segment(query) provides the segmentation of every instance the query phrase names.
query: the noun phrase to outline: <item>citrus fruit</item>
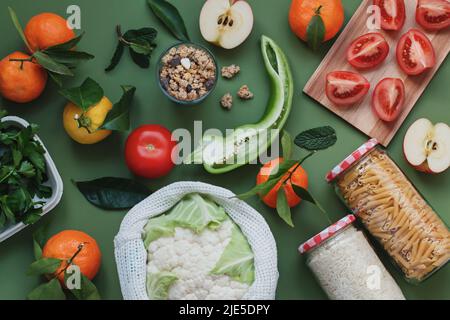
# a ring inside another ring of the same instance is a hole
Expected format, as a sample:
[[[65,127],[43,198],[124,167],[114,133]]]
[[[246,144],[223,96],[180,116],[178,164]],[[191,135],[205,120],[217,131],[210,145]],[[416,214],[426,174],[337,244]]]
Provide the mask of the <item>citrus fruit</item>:
[[[47,82],[48,74],[41,66],[36,63],[31,61],[31,57],[26,54],[19,52],[14,52],[0,61],[0,94],[5,98],[14,102],[21,103],[26,103],[36,99],[41,95],[45,88]],[[9,61],[12,59],[29,59],[29,61]]]
[[[300,38],[305,41],[307,41],[307,29],[313,17],[318,13],[321,17],[325,26],[325,34],[324,41],[327,41],[331,39],[338,33],[342,26],[344,21],[344,12],[341,0],[292,0],[289,16],[289,21],[292,31]]]
[[[291,179],[287,182],[283,188],[286,195],[288,202],[290,208],[294,207],[300,204],[301,199],[294,191],[292,184],[299,186],[305,189],[309,188],[308,187],[308,176],[306,171],[300,166],[296,170],[294,165],[289,171],[279,182],[266,196],[262,197],[263,202],[268,206],[272,208],[277,208],[277,194],[286,178],[288,178],[288,175],[293,172]],[[265,164],[258,174],[257,179],[257,186],[268,181],[270,175],[273,174],[273,170],[277,168],[279,164],[283,162],[283,158],[278,158]]]
[[[67,133],[72,139],[81,144],[95,144],[107,138],[112,132],[108,130],[98,130],[103,124],[110,110],[112,109],[113,105],[109,99],[105,97],[103,97],[100,102],[90,108],[85,112],[79,107],[72,103],[68,103],[64,109],[63,118],[64,127]]]
[[[61,283],[64,283],[64,271],[67,266],[68,261],[73,258],[72,263],[80,268],[80,272],[89,279],[91,280],[95,277],[99,270],[101,262],[101,253],[97,243],[94,239],[85,233],[80,231],[71,230],[67,230],[53,236],[48,240],[43,249],[42,256],[44,258],[52,258],[64,260],[61,265],[55,273]]]
[[[31,18],[25,28],[24,32],[27,40],[33,52],[39,50],[44,50],[49,47],[64,43],[76,37],[75,32],[69,28],[65,19],[57,14],[51,13],[41,13]]]

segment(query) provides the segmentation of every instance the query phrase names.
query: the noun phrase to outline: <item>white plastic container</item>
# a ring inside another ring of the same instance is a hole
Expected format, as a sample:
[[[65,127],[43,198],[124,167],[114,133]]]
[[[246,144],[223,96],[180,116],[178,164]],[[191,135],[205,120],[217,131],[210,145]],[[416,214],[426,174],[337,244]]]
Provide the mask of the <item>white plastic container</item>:
[[[63,183],[60,175],[52,159],[44,145],[37,135],[35,138],[36,140],[41,143],[46,152],[44,156],[45,157],[48,174],[48,180],[45,184],[52,188],[52,197],[48,199],[42,199],[36,198],[35,200],[45,201],[46,203],[43,208],[42,216],[43,216],[52,210],[57,206],[61,199],[63,192]],[[11,237],[22,230],[28,226],[23,223],[18,223],[4,228],[0,228],[0,243]],[[1,122],[6,122],[20,126],[25,128],[29,126],[29,123],[23,119],[13,116],[9,116],[1,119]]]

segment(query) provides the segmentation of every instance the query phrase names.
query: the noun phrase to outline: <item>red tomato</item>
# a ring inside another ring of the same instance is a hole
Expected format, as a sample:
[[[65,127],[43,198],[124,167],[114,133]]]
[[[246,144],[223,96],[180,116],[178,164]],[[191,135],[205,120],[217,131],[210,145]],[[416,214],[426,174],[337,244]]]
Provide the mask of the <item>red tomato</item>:
[[[404,25],[406,17],[406,13],[404,0],[374,0],[373,4],[379,6],[381,15],[381,28],[385,30],[394,30],[396,31],[401,29]]]
[[[293,188],[292,183],[305,189],[309,188],[308,187],[308,176],[306,172],[302,167],[298,167],[293,174],[290,181],[286,182],[284,189],[288,202],[289,207],[294,207],[300,204],[302,199],[298,197]],[[283,162],[283,158],[278,158],[265,164],[261,169],[257,177],[257,186],[267,181],[275,168],[277,168],[280,162]],[[272,208],[277,208],[277,197],[278,191],[284,181],[288,176],[287,173],[274,188],[262,199],[264,203],[268,206]],[[290,169],[291,173],[295,167],[294,167]]]
[[[381,120],[391,122],[397,119],[401,112],[403,108],[405,99],[405,88],[404,84],[402,80],[397,78],[385,78],[379,82],[375,89],[373,93],[372,102],[372,106],[373,110]]]
[[[330,101],[339,106],[349,106],[361,101],[368,92],[370,88],[369,82],[361,75],[357,73],[346,71],[335,71],[328,74],[326,80],[326,94]]]
[[[172,160],[172,152],[176,146],[176,142],[172,140],[172,135],[170,131],[163,127],[158,125],[145,125],[138,128],[129,135],[126,143],[125,156],[127,165],[132,172],[137,175],[145,178],[154,179],[162,177],[166,175],[176,166]]]
[[[399,65],[404,72],[409,75],[418,75],[429,69],[434,67],[436,62],[435,53],[433,46],[425,34],[416,29],[411,29],[405,34],[400,39],[397,46],[397,60]]]
[[[441,30],[446,28],[450,26],[450,2],[445,0],[418,0],[416,12],[416,20],[419,25],[428,30]]]
[[[369,69],[374,67],[378,65],[384,61],[388,55],[389,51],[389,46],[382,34],[378,33],[368,33],[357,38],[350,46],[347,51],[347,59],[350,64],[356,68],[361,69]]]

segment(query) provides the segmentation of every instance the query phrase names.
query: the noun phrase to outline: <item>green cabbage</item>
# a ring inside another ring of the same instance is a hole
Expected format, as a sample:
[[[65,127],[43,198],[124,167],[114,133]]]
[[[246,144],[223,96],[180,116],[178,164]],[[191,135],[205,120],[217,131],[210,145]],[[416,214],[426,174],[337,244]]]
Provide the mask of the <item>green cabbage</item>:
[[[210,273],[214,275],[227,275],[233,279],[242,283],[252,284],[254,280],[254,257],[250,246],[238,226],[234,225],[233,224],[232,235],[230,242],[225,249],[215,267]]]
[[[144,244],[147,249],[150,243],[162,237],[170,237],[174,235],[176,227],[187,228],[192,230],[199,235],[206,227],[212,230],[217,229],[225,220],[229,219],[223,208],[219,206],[212,201],[197,194],[192,194],[187,196],[182,200],[172,209],[166,214],[149,220],[144,229]]]
[[[147,290],[150,300],[167,300],[169,292],[169,290],[172,285],[179,278],[175,274],[168,272],[162,272],[158,273],[148,273],[147,278]]]

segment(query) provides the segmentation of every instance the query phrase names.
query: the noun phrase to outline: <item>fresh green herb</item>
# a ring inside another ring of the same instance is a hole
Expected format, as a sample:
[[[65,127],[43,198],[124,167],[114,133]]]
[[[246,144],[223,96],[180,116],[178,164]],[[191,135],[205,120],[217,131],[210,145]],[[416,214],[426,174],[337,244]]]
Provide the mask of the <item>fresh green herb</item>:
[[[307,28],[307,42],[309,45],[313,50],[317,50],[322,43],[323,43],[325,36],[325,27],[324,22],[320,14],[320,12],[322,8],[322,6],[321,6],[316,10],[315,14],[312,18]]]
[[[119,63],[123,55],[125,48],[129,48],[130,55],[135,63],[142,68],[149,68],[151,55],[156,47],[155,40],[157,36],[157,31],[153,28],[143,28],[136,30],[130,30],[123,34],[122,33],[120,24],[116,29],[118,40],[117,46],[109,66],[104,70],[107,72],[112,71]]]
[[[80,244],[77,250],[70,258],[65,260],[50,258],[42,258],[42,247],[46,241],[45,236],[46,232],[44,227],[36,231],[33,237],[33,244],[36,260],[30,266],[26,275],[33,276],[44,276],[47,281],[36,288],[28,295],[28,300],[66,300],[68,295],[80,300],[100,300],[101,298],[97,289],[91,281],[80,272],[79,288],[69,289],[67,285],[70,281],[71,274],[66,273],[70,266],[74,265],[74,260],[84,249],[84,244]],[[64,274],[64,278],[66,285],[63,287],[58,279],[60,274]],[[60,272],[59,270],[63,262],[65,266]]]
[[[99,103],[104,96],[104,91],[100,85],[90,78],[87,78],[80,87],[60,90],[60,94],[73,103],[82,109],[83,113],[79,115],[77,120],[80,128],[85,128],[89,133],[93,133],[91,126],[91,121],[87,113],[91,107]],[[108,114],[102,126],[97,130],[126,131],[130,129],[130,107],[135,94],[136,88],[132,86],[122,86],[123,94],[119,102],[115,103],[112,109]]]
[[[335,130],[330,127],[320,127],[300,133],[294,140],[297,146],[309,152],[301,160],[290,160],[289,157],[277,166],[273,171],[266,182],[258,185],[251,190],[236,197],[243,200],[256,195],[264,197],[276,186],[281,183],[281,187],[278,189],[277,198],[277,211],[279,215],[289,226],[294,227],[292,220],[292,216],[285,193],[284,186],[291,185],[295,193],[303,200],[316,205],[326,216],[326,212],[317,200],[312,196],[308,190],[296,185],[292,182],[292,178],[295,173],[305,161],[314,155],[320,150],[324,150],[334,145],[337,141],[337,136]],[[291,140],[289,135],[285,133],[282,137],[282,143],[285,156],[292,154],[288,145]],[[327,215],[328,223],[330,220]]]
[[[163,23],[168,29],[178,40],[183,41],[189,41],[189,37],[187,31],[184,21],[176,7],[170,3],[164,0],[147,0],[149,6],[153,12]]]
[[[4,122],[0,122],[0,228],[10,224],[21,222],[28,224],[33,224],[40,218],[45,201],[36,201],[35,196],[44,199],[51,197],[52,191],[50,187],[43,185],[47,180],[47,172],[45,158],[45,150],[42,146],[35,138],[38,127],[34,125],[24,128]],[[7,114],[4,112],[0,112],[0,121]]]
[[[133,180],[128,179],[107,177],[108,178],[101,178],[96,180],[83,182],[73,182],[79,190],[90,203],[100,208],[107,210],[122,210],[131,208],[149,196],[151,192],[146,186]]]
[[[88,53],[74,50],[74,48],[81,40],[84,34],[79,35],[79,36],[64,43],[46,48],[48,49],[33,51],[26,38],[22,27],[15,11],[9,7],[9,12],[14,25],[20,36],[29,50],[29,51],[33,53],[30,58],[24,59],[13,59],[10,61],[19,61],[23,62],[28,61],[35,61],[48,71],[51,78],[60,86],[62,86],[62,77],[67,76],[74,76],[73,70],[79,62],[92,59],[95,57]]]

